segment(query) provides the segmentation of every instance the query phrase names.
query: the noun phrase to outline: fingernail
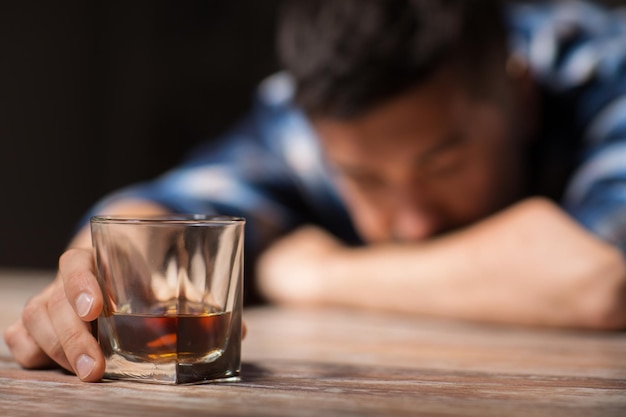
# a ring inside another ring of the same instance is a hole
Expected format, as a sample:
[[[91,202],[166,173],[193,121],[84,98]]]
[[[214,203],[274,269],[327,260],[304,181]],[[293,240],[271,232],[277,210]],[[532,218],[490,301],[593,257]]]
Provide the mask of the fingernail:
[[[91,309],[93,302],[93,296],[87,293],[81,293],[76,300],[76,310],[79,316],[83,317],[87,316]]]
[[[78,359],[76,363],[76,369],[77,375],[81,378],[79,379],[84,379],[88,377],[94,368],[95,364],[94,359],[87,355],[83,354]]]

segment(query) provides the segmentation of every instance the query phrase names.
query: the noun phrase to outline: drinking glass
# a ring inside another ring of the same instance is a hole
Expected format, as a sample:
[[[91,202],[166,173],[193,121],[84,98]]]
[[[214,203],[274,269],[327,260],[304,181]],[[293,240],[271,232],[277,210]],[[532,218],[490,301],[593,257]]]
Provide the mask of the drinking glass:
[[[97,337],[106,360],[105,378],[172,384],[183,384],[216,381],[234,381],[239,379],[242,325],[242,315],[244,219],[225,216],[193,215],[169,215],[163,216],[135,218],[116,216],[95,216],[91,218],[91,230],[98,281],[104,298],[103,311],[97,321]]]

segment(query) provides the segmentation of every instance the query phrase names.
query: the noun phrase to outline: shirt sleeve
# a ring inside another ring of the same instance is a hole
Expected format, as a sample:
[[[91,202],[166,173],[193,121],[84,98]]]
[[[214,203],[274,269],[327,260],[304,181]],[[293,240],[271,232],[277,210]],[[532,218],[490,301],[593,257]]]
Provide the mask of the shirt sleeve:
[[[610,9],[589,2],[548,2],[544,3],[524,3],[512,8],[509,18],[513,29],[511,44],[513,52],[527,60],[536,79],[555,97],[560,97],[559,105],[568,107],[565,118],[555,123],[559,128],[557,134],[565,138],[549,138],[565,147],[576,148],[573,154],[563,148],[559,159],[551,161],[556,165],[560,164],[568,167],[569,174],[561,202],[564,209],[593,234],[617,246],[626,254],[626,7]],[[570,119],[569,106],[573,108]],[[552,178],[544,178],[544,183]]]
[[[599,237],[617,246],[626,254],[626,23],[626,11],[610,13],[587,6],[580,18],[579,31],[569,44],[563,58],[560,71],[570,78],[579,80],[580,97],[577,112],[577,118],[583,130],[583,149],[578,166],[572,176],[565,193],[563,204],[566,210],[585,227]],[[571,15],[572,22],[577,20]]]
[[[617,246],[626,254],[626,92],[622,95],[618,96],[610,103],[594,118],[592,126],[598,130],[597,134],[590,144],[581,164],[574,174],[564,198],[564,205],[567,211],[584,226],[601,238]]]

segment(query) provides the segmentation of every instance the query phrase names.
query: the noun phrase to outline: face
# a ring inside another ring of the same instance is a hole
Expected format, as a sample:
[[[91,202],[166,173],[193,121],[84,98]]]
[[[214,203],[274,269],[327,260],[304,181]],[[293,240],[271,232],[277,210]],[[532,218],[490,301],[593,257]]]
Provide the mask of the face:
[[[462,227],[497,211],[521,196],[522,189],[523,149],[514,129],[513,111],[499,99],[476,99],[458,88],[443,75],[424,85],[386,103],[361,117],[348,120],[320,118],[313,121],[342,197],[362,238],[369,243],[389,241],[417,241]]]

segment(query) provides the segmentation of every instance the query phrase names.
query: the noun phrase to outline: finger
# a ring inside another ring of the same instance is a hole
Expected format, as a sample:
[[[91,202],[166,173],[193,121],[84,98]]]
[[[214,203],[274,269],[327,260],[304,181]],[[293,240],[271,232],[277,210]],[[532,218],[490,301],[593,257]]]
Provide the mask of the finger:
[[[51,367],[56,363],[42,350],[28,332],[25,327],[21,319],[6,329],[4,333],[4,339],[16,362],[25,368],[32,369],[38,369]]]
[[[73,307],[62,292],[53,292],[50,297],[48,303],[48,315],[60,346],[70,370],[74,372],[82,381],[99,381],[103,375],[105,363],[104,358],[97,341],[91,333],[89,324],[76,315]]]
[[[61,256],[59,262],[59,274],[63,281],[63,285],[66,297],[74,311],[83,321],[91,321],[96,319],[100,313],[102,309],[103,302],[101,292],[94,271],[93,255],[91,250],[87,249],[70,249]]]
[[[30,354],[23,361],[22,365],[29,368],[37,367],[39,365],[35,347],[29,345],[29,341],[33,341],[37,348],[53,361],[68,370],[72,369],[64,353],[52,323],[50,319],[47,305],[48,299],[52,294],[57,293],[64,294],[59,280],[57,279],[40,294],[32,298],[26,305],[22,313],[22,321],[27,337],[23,333],[19,343],[22,346],[28,346]],[[33,355],[31,363],[29,358]]]

